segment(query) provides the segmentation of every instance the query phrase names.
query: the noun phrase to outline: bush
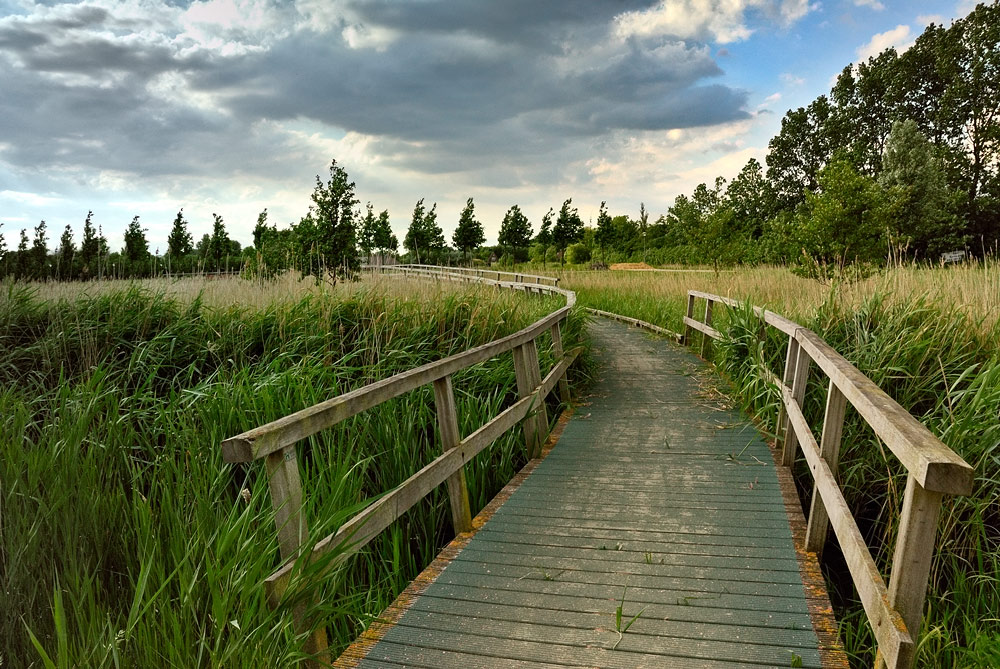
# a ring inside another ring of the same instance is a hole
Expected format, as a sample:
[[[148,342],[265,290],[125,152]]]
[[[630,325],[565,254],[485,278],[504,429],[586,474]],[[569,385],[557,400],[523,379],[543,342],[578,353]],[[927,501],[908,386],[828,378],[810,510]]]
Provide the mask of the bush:
[[[590,261],[591,255],[590,249],[581,243],[575,243],[568,246],[566,250],[566,262],[573,264],[582,264]]]

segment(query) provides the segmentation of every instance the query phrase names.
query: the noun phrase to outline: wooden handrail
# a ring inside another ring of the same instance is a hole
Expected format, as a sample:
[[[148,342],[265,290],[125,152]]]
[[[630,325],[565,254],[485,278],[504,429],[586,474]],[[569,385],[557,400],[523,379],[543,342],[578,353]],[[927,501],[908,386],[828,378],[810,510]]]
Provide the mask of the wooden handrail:
[[[792,467],[800,446],[815,481],[804,549],[820,554],[829,525],[833,527],[878,645],[878,664],[905,669],[913,665],[916,641],[922,622],[922,613],[943,494],[965,495],[971,493],[975,472],[962,458],[935,437],[928,429],[814,332],[773,312],[754,306],[753,311],[763,322],[788,336],[788,348],[783,378],[767,370],[769,379],[780,391],[777,443],[782,447],[782,463]],[[846,405],[851,405],[906,468],[908,474],[889,585],[885,583],[858,528],[837,481],[840,439]],[[821,443],[817,442],[801,408],[812,363],[829,379]],[[692,330],[703,334],[703,342],[724,337],[718,330],[694,318],[695,299],[706,300],[706,315],[710,315],[713,302],[742,308],[740,301],[699,291],[689,291],[682,343],[691,344]]]
[[[282,564],[264,583],[268,602],[273,608],[279,604],[290,583],[296,564],[303,564],[335,551],[337,555],[322,567],[321,573],[343,562],[440,484],[446,482],[455,532],[472,530],[464,464],[521,421],[530,458],[537,457],[548,426],[544,400],[558,385],[563,401],[568,401],[567,371],[583,349],[576,348],[564,354],[559,325],[567,319],[576,294],[553,285],[512,282],[421,268],[402,268],[402,272],[431,278],[471,280],[531,292],[565,295],[568,304],[514,334],[364,386],[222,441],[223,459],[228,462],[245,462],[265,458]],[[435,405],[444,453],[314,545],[307,556],[300,549],[309,542],[307,523],[302,510],[302,490],[296,452],[296,443],[359,413],[426,384],[434,384]],[[466,438],[461,440],[451,376],[455,373],[505,353],[513,353],[520,399]],[[297,631],[313,629],[305,648],[321,666],[329,661],[325,626],[306,619],[305,604],[297,604],[292,614]],[[555,362],[543,380],[540,373],[536,339],[548,331]],[[379,268],[391,273],[399,266]]]
[[[476,276],[481,278],[490,279],[500,282],[536,284],[558,286],[559,278],[547,276],[480,268],[450,267],[421,264],[397,264],[389,267],[400,269],[419,269],[437,272],[462,273]]]

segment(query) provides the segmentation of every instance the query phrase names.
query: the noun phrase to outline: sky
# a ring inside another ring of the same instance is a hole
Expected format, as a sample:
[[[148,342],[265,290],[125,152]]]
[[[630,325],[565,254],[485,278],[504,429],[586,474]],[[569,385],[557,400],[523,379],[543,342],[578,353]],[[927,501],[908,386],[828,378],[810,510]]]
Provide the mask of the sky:
[[[779,129],[783,114],[827,92],[839,71],[890,46],[905,50],[930,21],[946,25],[973,9],[971,0],[502,0],[207,0],[86,0],[82,2],[0,0],[0,231],[13,249],[20,231],[46,219],[51,250],[66,224],[72,224],[77,244],[89,209],[114,250],[122,247],[125,225],[138,214],[154,251],[165,252],[167,233],[180,207],[196,240],[211,230],[213,212],[222,216],[232,237],[248,245],[259,212],[267,207],[270,221],[284,227],[306,214],[317,175],[326,176],[332,159],[348,171],[362,203],[386,210],[401,241],[418,198],[438,203],[438,220],[449,239],[469,196],[492,244],[506,209],[518,203],[536,229],[544,213],[570,197],[586,223],[594,220],[602,200],[613,214],[637,217],[641,201],[653,219],[666,212],[675,197],[719,176],[734,177],[751,157],[763,163],[768,141]]]

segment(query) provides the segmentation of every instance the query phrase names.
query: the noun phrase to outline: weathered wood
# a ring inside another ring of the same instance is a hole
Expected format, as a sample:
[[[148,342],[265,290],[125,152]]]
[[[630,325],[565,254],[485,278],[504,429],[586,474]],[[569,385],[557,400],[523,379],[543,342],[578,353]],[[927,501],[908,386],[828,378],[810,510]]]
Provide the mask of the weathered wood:
[[[846,408],[846,398],[831,380],[828,389],[828,393],[820,445],[820,455],[827,463],[832,473],[837,477],[841,439]],[[821,498],[814,485],[806,536],[806,550],[815,552],[819,557],[822,553],[829,525],[829,518]]]
[[[787,406],[789,403],[794,404],[801,413],[801,407],[805,396],[811,363],[808,353],[800,347],[797,351],[792,383],[790,392],[786,392],[787,388],[783,388],[783,402],[786,406],[786,412],[791,413],[791,407]],[[784,466],[790,467],[794,464],[797,452],[798,438],[797,431],[790,430],[785,432],[782,453],[782,462]]]
[[[451,375],[434,381],[435,403],[443,451],[446,452],[458,446],[461,440]],[[456,533],[472,531],[472,524],[469,497],[464,467],[460,467],[446,479],[453,525]]]
[[[705,302],[704,321],[704,325],[709,328],[711,328],[712,322],[713,300],[707,299]],[[707,331],[702,337],[701,348],[700,352],[702,358],[707,358],[711,351],[711,343]]]
[[[443,377],[521,346],[567,316],[570,307],[564,307],[537,321],[530,326],[514,334],[441,360],[418,367],[357,389],[223,441],[222,446],[224,459],[228,462],[242,462],[256,459],[283,448],[374,406]]]
[[[680,341],[680,345],[689,345],[691,328],[689,321],[693,321],[695,300],[695,295],[694,291],[689,291],[688,295],[686,313],[683,322],[685,326]]]
[[[588,313],[623,322],[669,337],[680,343],[683,337],[682,335],[668,329],[637,319],[588,307],[586,309]]]
[[[527,343],[513,350],[516,381],[520,398],[529,397],[537,385],[536,378],[538,374],[537,351],[532,340],[530,345]],[[541,447],[543,430],[538,419],[538,408],[537,402],[525,420],[523,426],[526,449],[529,459],[534,458]],[[544,406],[542,402],[542,409],[544,412]]]
[[[938,439],[920,422],[814,333],[801,328],[795,335],[801,346],[840,390],[859,413],[924,489],[951,494],[968,494],[972,489],[974,471],[967,463]]]
[[[691,329],[696,330],[714,339],[722,339],[721,333],[713,328],[702,323],[692,318],[684,317],[684,323],[686,327],[686,333]]]
[[[536,448],[530,457],[535,458],[539,456],[548,431],[549,424],[546,404],[544,395],[539,395],[534,413],[536,436]],[[537,349],[536,341],[532,340],[524,345],[531,387],[536,388],[540,386],[542,381],[540,364]]]
[[[802,450],[811,471],[823,504],[836,535],[856,589],[881,651],[890,667],[909,667],[913,660],[914,642],[901,615],[891,604],[888,590],[844,498],[831,468],[821,456],[819,447],[797,403],[789,403],[787,408],[791,432],[796,433],[803,446]]]
[[[265,460],[270,494],[275,513],[275,521],[278,537],[280,555],[283,561],[291,561],[295,559],[302,545],[308,541],[307,523],[302,510],[302,497],[301,482],[295,446],[293,445],[268,455]],[[329,663],[328,642],[325,625],[318,623],[306,643],[305,651],[315,656],[315,662]],[[304,612],[305,605],[298,605],[293,612],[293,620],[297,633],[313,627]]]
[[[536,392],[520,400],[464,439],[454,448],[444,453],[398,486],[346,522],[334,533],[317,542],[311,554],[314,559],[335,550],[341,553],[327,564],[326,569],[331,569],[343,563],[348,557],[362,548],[390,524],[484,449],[526,417],[533,404],[552,391],[559,379],[582,352],[582,347],[577,347],[552,369]],[[273,605],[277,605],[288,586],[295,566],[293,562],[287,562],[266,579],[265,584],[268,600]]]
[[[791,388],[795,373],[795,367],[798,357],[798,343],[793,336],[789,336],[782,380],[778,387],[779,393],[783,396],[778,406],[778,415],[776,425],[776,446],[780,451],[784,452],[789,426],[786,412],[784,407],[785,401],[783,397],[786,390]]]
[[[558,322],[552,325],[550,329],[550,334],[552,342],[552,350],[557,364],[563,359],[564,353],[560,325]],[[565,404],[569,404],[571,399],[567,376],[563,375],[559,379],[558,387],[560,400]]]
[[[899,612],[906,624],[907,629],[914,640],[918,639],[922,624],[923,608],[934,549],[942,498],[942,493],[923,489],[912,473],[908,475],[889,584],[889,603]],[[912,659],[906,665],[898,662],[895,666],[907,669],[912,665]]]

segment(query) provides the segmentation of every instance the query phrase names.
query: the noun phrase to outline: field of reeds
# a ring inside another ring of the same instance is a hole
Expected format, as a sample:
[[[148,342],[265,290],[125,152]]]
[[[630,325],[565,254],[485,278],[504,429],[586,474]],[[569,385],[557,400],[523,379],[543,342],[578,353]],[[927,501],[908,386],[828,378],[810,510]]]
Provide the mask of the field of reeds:
[[[978,476],[971,497],[945,499],[939,530],[938,553],[933,563],[917,667],[1000,667],[1000,405],[1000,264],[990,262],[941,268],[910,266],[893,268],[859,281],[828,285],[795,276],[783,268],[760,268],[723,272],[564,272],[561,286],[578,291],[578,304],[635,317],[680,332],[689,288],[744,300],[776,311],[815,331],[973,466]],[[846,498],[884,575],[891,560],[906,472],[857,415],[849,410],[840,458],[840,479]],[[761,374],[762,365],[781,373],[786,345],[774,331],[762,341],[758,321],[750,312],[716,307],[714,321],[727,337],[714,358],[739,396],[768,429],[774,431],[779,397]],[[844,642],[854,667],[873,666],[875,643],[833,539],[825,551],[824,565]],[[812,425],[822,425],[824,392],[815,376],[807,395],[806,413]],[[811,479],[805,469],[796,472],[804,504],[808,504]]]
[[[268,610],[261,581],[277,566],[277,544],[264,467],[222,463],[220,440],[373,381],[514,332],[562,305],[561,300],[479,288],[388,280],[327,288],[293,280],[259,284],[234,279],[128,282],[0,285],[0,667],[102,667],[287,666],[300,655],[288,609]],[[299,449],[311,536],[323,537],[370,500],[404,480],[441,452],[430,386],[402,396],[309,439]],[[346,646],[436,554],[452,533],[446,497],[440,489],[384,532],[334,577],[316,584],[318,597],[312,614],[329,622],[333,651]],[[454,378],[462,434],[468,434],[515,400],[517,386],[509,354],[458,373]],[[513,430],[469,464],[466,471],[474,513],[526,462],[521,430]],[[574,312],[563,334],[568,348],[583,341],[583,318]],[[552,361],[542,341],[542,365]]]

